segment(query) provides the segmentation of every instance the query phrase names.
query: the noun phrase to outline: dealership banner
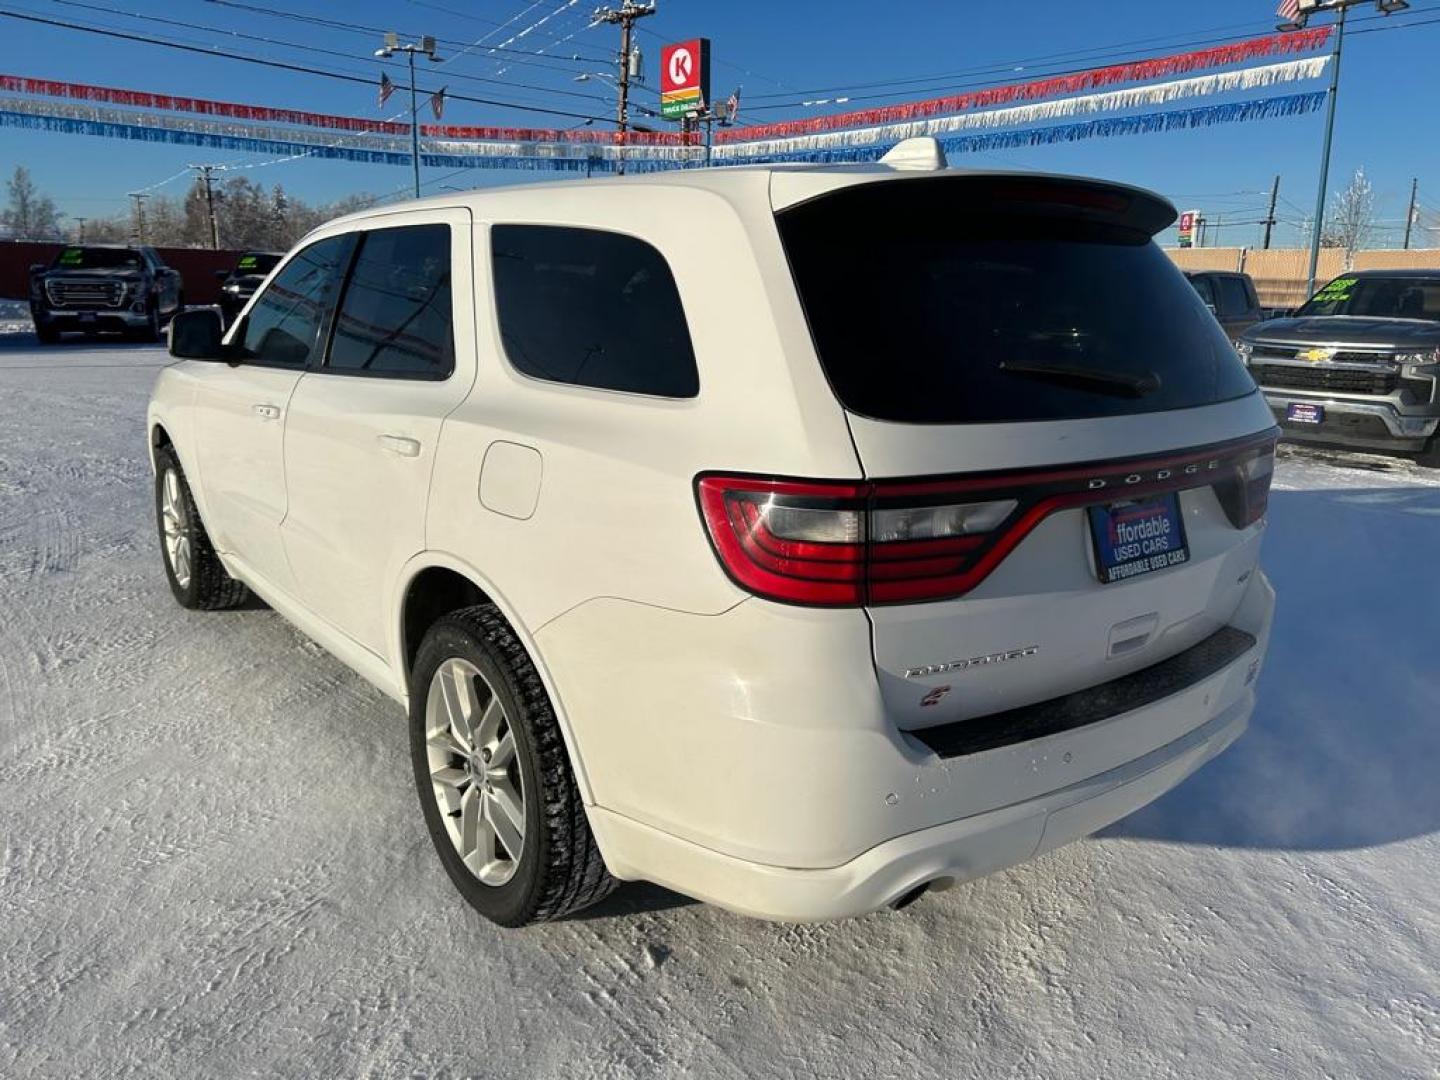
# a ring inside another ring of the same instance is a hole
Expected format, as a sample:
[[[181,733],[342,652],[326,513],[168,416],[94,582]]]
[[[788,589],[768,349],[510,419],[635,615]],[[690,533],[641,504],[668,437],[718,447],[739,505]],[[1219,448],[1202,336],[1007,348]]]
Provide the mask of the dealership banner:
[[[962,112],[1020,101],[1031,101],[1131,82],[1140,82],[1242,63],[1271,56],[1310,52],[1322,47],[1332,30],[1328,25],[1304,31],[1269,35],[1223,46],[1112,65],[1028,82],[998,86],[942,97],[875,108],[732,129],[716,133],[716,143],[742,142],[777,137],[787,137],[852,127],[870,126]]]

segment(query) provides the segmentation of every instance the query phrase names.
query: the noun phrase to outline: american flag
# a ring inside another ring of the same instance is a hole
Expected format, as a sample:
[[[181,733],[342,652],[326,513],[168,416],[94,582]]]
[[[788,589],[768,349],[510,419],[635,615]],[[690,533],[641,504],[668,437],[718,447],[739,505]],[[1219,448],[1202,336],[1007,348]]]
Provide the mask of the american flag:
[[[378,94],[378,103],[382,108],[394,91],[395,86],[388,74],[382,73]]]
[[[1288,21],[1293,21],[1297,19],[1300,13],[1299,0],[1281,0],[1275,14]]]

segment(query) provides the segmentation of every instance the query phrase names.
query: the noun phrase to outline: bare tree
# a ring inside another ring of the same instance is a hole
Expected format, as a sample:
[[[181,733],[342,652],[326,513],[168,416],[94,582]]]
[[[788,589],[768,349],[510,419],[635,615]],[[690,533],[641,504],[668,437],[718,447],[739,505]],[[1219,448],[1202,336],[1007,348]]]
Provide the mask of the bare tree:
[[[1374,189],[1364,174],[1364,168],[1359,168],[1345,190],[1333,193],[1322,233],[1322,245],[1345,249],[1347,265],[1351,263],[1356,252],[1364,246],[1375,230]]]
[[[0,229],[15,239],[28,240],[59,239],[61,235],[58,212],[52,199],[39,193],[27,169],[18,165],[8,183],[9,202],[6,209],[0,213]]]

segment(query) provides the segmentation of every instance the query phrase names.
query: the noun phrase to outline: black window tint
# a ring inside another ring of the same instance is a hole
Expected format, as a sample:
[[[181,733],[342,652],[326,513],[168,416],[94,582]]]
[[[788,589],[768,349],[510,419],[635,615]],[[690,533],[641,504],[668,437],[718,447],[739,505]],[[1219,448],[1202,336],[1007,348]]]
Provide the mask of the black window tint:
[[[501,335],[508,358],[519,371],[536,378],[597,388],[668,397],[694,397],[698,392],[698,375],[687,324],[671,271],[658,250],[643,241],[617,233],[560,227],[504,225],[492,228],[492,264]]]
[[[1190,279],[1193,286],[1206,304],[1216,305],[1216,299],[1212,285],[1211,279],[1206,277],[1199,277]]]
[[[444,378],[454,370],[454,344],[451,281],[451,243],[449,226],[438,224],[377,230],[361,233],[359,250],[339,308],[328,364],[331,369],[405,377]]]
[[[1220,303],[1220,313],[1225,316],[1242,316],[1249,311],[1249,298],[1242,279],[1236,276],[1225,276],[1218,279]]]
[[[820,197],[779,213],[780,231],[823,368],[842,405],[855,413],[890,421],[934,424],[1058,420],[1136,414],[1206,405],[1251,394],[1256,388],[1229,341],[1191,285],[1151,238],[1151,219],[1136,216],[1136,199],[1091,188],[1063,189],[1041,182],[942,177],[859,185]]]
[[[247,317],[242,340],[242,358],[257,363],[304,367],[315,348],[318,336],[352,245],[351,236],[340,236],[318,241],[298,253],[260,295]]]

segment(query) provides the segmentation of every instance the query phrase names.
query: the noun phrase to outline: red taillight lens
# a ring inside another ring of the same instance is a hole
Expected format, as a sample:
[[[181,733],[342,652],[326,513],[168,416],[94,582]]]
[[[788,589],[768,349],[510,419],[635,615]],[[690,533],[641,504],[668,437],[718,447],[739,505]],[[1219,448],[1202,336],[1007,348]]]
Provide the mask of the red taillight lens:
[[[903,496],[890,497],[884,484],[773,481],[752,478],[706,476],[698,482],[700,505],[711,537],[726,569],[739,584],[758,595],[794,603],[840,607],[933,598],[964,592],[988,536],[1014,515],[1019,503],[1014,499],[926,502]]]
[[[799,483],[748,478],[710,476],[698,480],[699,500],[708,531],[725,568],[741,586],[759,595],[794,603],[831,606],[854,606],[864,603],[864,513],[868,485],[848,483]]]
[[[724,568],[740,586],[758,595],[783,602],[820,606],[848,606],[929,601],[957,597],[971,591],[1049,514],[1060,509],[1172,490],[1211,486],[1235,528],[1251,526],[1265,514],[1274,458],[1274,432],[1260,436],[1155,459],[1108,462],[1071,468],[912,481],[791,481],[742,476],[704,475],[697,480],[698,500],[707,529]]]

